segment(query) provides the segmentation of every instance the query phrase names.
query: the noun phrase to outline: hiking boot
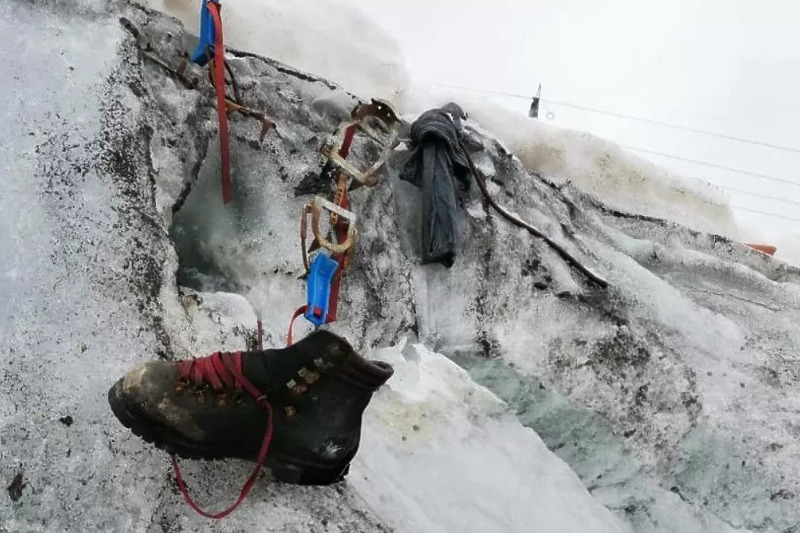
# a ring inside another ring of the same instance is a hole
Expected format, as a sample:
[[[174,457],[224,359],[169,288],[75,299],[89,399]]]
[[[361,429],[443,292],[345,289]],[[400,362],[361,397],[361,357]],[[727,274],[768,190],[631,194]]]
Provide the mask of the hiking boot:
[[[343,479],[359,446],[362,415],[374,391],[391,377],[394,369],[387,363],[367,360],[358,355],[345,340],[327,331],[318,331],[287,348],[256,352],[218,353],[203,358],[176,362],[152,361],[137,366],[110,389],[108,397],[114,415],[137,435],[172,454],[187,458],[211,459],[238,458],[265,464],[279,481],[307,485],[326,485]]]

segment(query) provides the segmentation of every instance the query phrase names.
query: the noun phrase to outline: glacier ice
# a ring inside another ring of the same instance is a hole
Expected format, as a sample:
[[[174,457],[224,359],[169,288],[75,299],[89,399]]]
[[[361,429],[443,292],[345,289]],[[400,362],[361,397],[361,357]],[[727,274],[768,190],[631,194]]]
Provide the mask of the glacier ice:
[[[225,522],[210,525],[189,512],[175,491],[166,458],[117,425],[105,403],[106,388],[141,359],[183,357],[220,348],[243,349],[252,343],[256,317],[264,319],[267,346],[282,345],[289,316],[305,297],[296,224],[306,195],[296,187],[323,166],[318,145],[336,125],[342,89],[315,76],[269,60],[228,51],[249,103],[277,120],[278,130],[259,146],[256,125],[244,117],[231,116],[236,202],[224,209],[219,201],[218,155],[213,94],[184,88],[136,47],[144,41],[171,65],[191,39],[175,20],[125,3],[82,2],[72,11],[58,2],[13,1],[0,24],[16,45],[3,51],[4,128],[0,156],[5,194],[0,197],[1,295],[0,476],[7,485],[20,473],[25,483],[19,498],[0,506],[0,529],[11,531],[327,531],[448,531],[482,527],[484,531],[527,531],[542,523],[548,531],[792,531],[800,520],[795,502],[800,482],[797,436],[798,270],[724,237],[606,203],[555,176],[533,173],[482,125],[470,123],[470,143],[502,204],[540,227],[613,282],[609,291],[596,291],[540,242],[489,213],[475,194],[458,220],[464,248],[452,270],[418,265],[418,191],[396,179],[403,153],[388,163],[378,188],[353,192],[361,237],[355,262],[343,285],[341,321],[331,327],[368,353],[394,361],[399,372],[366,413],[362,448],[346,484],[314,489],[260,482],[243,508]],[[185,462],[190,483],[204,505],[228,502],[249,465],[232,461],[211,465]],[[716,204],[701,215],[724,229],[727,214]],[[137,40],[117,19],[123,15],[142,33]],[[591,157],[571,168],[593,171]],[[648,190],[667,204],[661,186]]]

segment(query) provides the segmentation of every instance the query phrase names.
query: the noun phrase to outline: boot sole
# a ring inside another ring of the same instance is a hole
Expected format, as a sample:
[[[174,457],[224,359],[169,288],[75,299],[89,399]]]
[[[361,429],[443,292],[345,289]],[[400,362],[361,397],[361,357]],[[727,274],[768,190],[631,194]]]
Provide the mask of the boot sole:
[[[171,428],[151,422],[142,415],[140,411],[126,401],[120,391],[122,383],[118,382],[109,390],[108,399],[112,412],[123,425],[143,440],[168,453],[185,459],[200,460],[218,460],[234,458],[229,455],[225,455],[188,440]],[[328,485],[342,481],[349,471],[349,458],[343,466],[331,467],[322,467],[309,464],[286,455],[268,453],[264,465],[271,470],[273,476],[277,481],[298,485]],[[254,457],[234,457],[245,460],[254,461]]]

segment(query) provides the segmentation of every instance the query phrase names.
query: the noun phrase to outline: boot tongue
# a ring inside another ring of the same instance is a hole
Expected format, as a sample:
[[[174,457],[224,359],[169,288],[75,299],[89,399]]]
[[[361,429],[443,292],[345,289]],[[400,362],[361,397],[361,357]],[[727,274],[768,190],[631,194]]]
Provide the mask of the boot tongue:
[[[330,371],[348,376],[351,383],[361,388],[373,390],[384,384],[393,373],[392,367],[386,363],[369,361],[358,355],[344,339],[327,331],[318,330],[288,348],[267,350],[262,352],[248,352],[243,354],[243,371],[246,377],[258,386],[269,389],[275,386],[281,388],[291,382],[300,379],[305,380],[307,373],[311,374],[310,378],[313,382],[315,373],[323,373]]]
[[[319,364],[321,359],[324,365],[325,363],[333,365],[339,364],[347,355],[353,353],[353,349],[345,339],[325,330],[317,330],[304,338],[287,349],[292,350],[296,352],[296,357],[301,357],[310,361],[315,361]]]
[[[277,385],[287,382],[293,373],[292,369],[296,372],[296,363],[286,359],[283,350],[267,350],[258,352],[246,352],[242,354],[242,371],[246,378],[250,380],[263,391],[271,389]]]
[[[317,331],[291,346],[280,349],[273,349],[257,352],[246,352],[242,354],[242,369],[246,378],[265,390],[277,387],[281,389],[291,381],[296,381],[307,373],[316,373],[325,372],[342,366],[349,355],[353,355],[352,349],[346,341],[326,331]]]

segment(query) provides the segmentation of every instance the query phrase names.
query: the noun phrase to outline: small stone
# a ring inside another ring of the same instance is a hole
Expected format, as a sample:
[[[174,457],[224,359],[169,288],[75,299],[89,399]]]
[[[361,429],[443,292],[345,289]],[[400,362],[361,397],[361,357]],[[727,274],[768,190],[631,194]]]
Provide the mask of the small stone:
[[[24,480],[22,472],[18,472],[15,476],[12,481],[7,487],[7,491],[12,501],[16,502],[21,499],[23,490],[27,485]]]
[[[415,424],[412,427],[412,428],[414,431],[418,431],[420,430],[420,426]]]

